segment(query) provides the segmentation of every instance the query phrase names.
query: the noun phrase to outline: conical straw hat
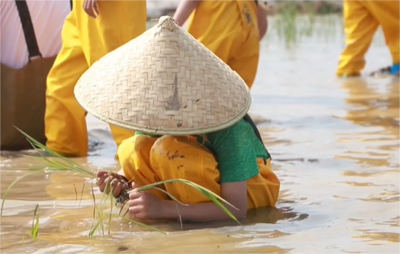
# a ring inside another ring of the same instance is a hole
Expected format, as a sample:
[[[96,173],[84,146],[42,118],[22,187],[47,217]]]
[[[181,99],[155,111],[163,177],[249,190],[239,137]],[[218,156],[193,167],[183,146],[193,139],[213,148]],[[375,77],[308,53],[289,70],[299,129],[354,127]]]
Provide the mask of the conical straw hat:
[[[160,17],[158,24],[141,35],[106,55],[94,64],[82,75],[77,84],[74,91],[77,100],[87,112],[104,121],[120,127],[150,134],[169,135],[190,135],[201,134],[224,129],[239,121],[248,112],[251,102],[251,97],[247,86],[241,77],[203,45],[183,29],[169,16]]]

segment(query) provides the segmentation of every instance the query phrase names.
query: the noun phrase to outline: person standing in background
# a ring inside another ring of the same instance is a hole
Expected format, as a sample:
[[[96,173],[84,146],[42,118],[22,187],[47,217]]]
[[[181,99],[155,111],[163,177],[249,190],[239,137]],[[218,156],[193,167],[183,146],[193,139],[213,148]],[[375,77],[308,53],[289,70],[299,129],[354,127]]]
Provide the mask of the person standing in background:
[[[20,150],[33,148],[15,127],[19,128],[41,142],[45,143],[44,124],[46,77],[61,47],[61,30],[67,16],[71,11],[70,0],[47,1],[29,0],[1,0],[0,5],[0,39],[1,55],[0,53],[1,69],[1,150]]]
[[[266,11],[253,0],[204,1],[200,0],[182,0],[179,5],[173,17],[179,25],[183,26],[185,22],[189,19],[188,31],[191,35],[208,48],[242,77],[250,89],[253,85],[256,75],[259,61],[260,41],[266,33],[267,29],[267,22]]]
[[[259,34],[259,40],[261,41],[265,36],[267,32],[268,28],[268,20],[267,16],[268,2],[266,1],[261,1],[255,0],[255,1],[257,5],[257,19]]]
[[[386,1],[382,0],[378,1],[362,0],[344,0],[344,12],[345,32],[347,37],[346,42],[347,46],[341,54],[337,70],[337,75],[343,77],[359,76],[361,71],[365,66],[365,62],[364,57],[369,48],[376,31],[380,25],[386,38],[386,43],[392,55],[392,65],[389,72],[393,75],[398,75],[400,59],[399,42],[400,19],[399,12],[399,1]]]
[[[70,0],[47,1],[33,0],[26,0],[30,16],[31,22],[34,28],[35,36],[40,52],[44,58],[56,56],[61,48],[61,33],[62,27],[67,16],[71,11]],[[1,56],[0,54],[1,63],[15,69],[20,69],[29,63],[29,54],[23,28],[21,24],[20,17],[18,10],[17,4],[15,0],[5,0],[0,2],[1,24],[1,28],[0,33],[1,37]]]
[[[73,92],[75,85],[82,74],[92,65],[103,56],[145,32],[147,17],[146,1],[142,0],[128,1],[73,0],[73,11],[67,18],[62,31],[62,47],[48,76],[47,81],[45,125],[45,132],[47,140],[46,146],[52,150],[64,156],[71,157],[79,157],[86,156],[88,151],[88,137],[85,117],[86,113],[75,99]],[[134,132],[110,125],[114,139],[118,146],[125,139],[134,135]]]

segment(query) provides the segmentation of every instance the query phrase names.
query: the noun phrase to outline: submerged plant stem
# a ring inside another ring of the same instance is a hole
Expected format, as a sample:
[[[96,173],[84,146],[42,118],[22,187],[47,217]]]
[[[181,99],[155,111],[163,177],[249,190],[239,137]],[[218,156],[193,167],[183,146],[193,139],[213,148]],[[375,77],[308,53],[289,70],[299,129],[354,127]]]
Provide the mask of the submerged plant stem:
[[[33,240],[37,240],[39,231],[39,204],[37,204],[35,208],[32,223],[31,232],[31,236]]]

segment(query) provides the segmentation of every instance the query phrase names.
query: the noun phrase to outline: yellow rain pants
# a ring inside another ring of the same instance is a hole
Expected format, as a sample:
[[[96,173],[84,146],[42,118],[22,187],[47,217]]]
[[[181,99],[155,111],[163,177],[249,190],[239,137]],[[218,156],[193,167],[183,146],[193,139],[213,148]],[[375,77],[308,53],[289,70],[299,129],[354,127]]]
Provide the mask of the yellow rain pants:
[[[249,88],[251,88],[256,76],[258,66],[260,45],[257,18],[257,7],[254,0],[228,0],[226,1],[201,1],[200,3],[189,19],[188,32],[195,38],[213,52],[227,64],[243,78]]]
[[[86,113],[76,100],[73,93],[74,87],[81,75],[95,62],[108,53],[138,36],[146,30],[146,22],[147,16],[146,1],[98,1],[99,16],[95,19],[88,16],[83,9],[83,1],[74,0],[73,5],[73,10],[67,18],[62,31],[62,48],[48,76],[47,81],[45,125],[45,131],[48,148],[67,156],[86,156],[88,151],[88,138],[85,118]],[[132,136],[134,132],[109,125],[118,146],[125,139]]]
[[[221,196],[221,191],[219,181],[220,177],[218,169],[218,164],[211,152],[195,140],[186,136],[163,136],[159,139],[143,135],[136,135],[122,142],[118,150],[119,161],[128,180],[132,180],[137,184],[142,186],[160,181],[179,178],[191,181],[200,185]],[[280,183],[278,179],[271,169],[271,163],[269,159],[265,165],[263,159],[258,159],[260,173],[247,181],[248,185],[248,209],[270,206],[271,207],[275,206],[279,193]],[[211,202],[208,198],[194,189],[181,183],[168,183],[162,187],[181,202],[189,204],[207,202]],[[152,192],[162,199],[167,199],[166,195],[160,191],[154,190]]]
[[[400,26],[399,15],[399,1],[385,1],[381,0],[377,1],[363,0],[344,0],[344,10],[345,32],[347,37],[346,42],[347,46],[341,55],[337,71],[337,75],[341,76],[346,75],[359,75],[365,64],[364,57],[369,48],[375,33],[380,25],[385,35],[386,43],[392,55],[393,63],[399,64],[399,35]]]

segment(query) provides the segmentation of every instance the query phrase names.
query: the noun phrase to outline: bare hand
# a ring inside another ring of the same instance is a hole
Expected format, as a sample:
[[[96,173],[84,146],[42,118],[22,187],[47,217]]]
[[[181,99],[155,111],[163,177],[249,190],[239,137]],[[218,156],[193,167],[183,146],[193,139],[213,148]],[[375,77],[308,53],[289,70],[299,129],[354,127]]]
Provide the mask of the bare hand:
[[[129,211],[135,218],[140,219],[157,219],[161,218],[162,210],[162,201],[156,196],[150,192],[138,192],[136,188],[138,187],[133,184],[133,190],[129,196],[130,200],[128,201],[129,207]]]
[[[116,173],[112,172],[101,171],[96,174],[99,178],[97,184],[98,185],[101,192],[105,192],[106,190],[107,195],[110,191],[110,188],[112,191],[112,195],[113,193],[114,197],[118,197],[121,193],[123,189],[128,187],[128,183],[124,180],[122,176]],[[109,187],[106,189],[108,183],[109,183]]]
[[[84,0],[83,7],[84,11],[91,17],[95,19],[98,15],[99,17],[98,5],[97,7],[98,0]]]

